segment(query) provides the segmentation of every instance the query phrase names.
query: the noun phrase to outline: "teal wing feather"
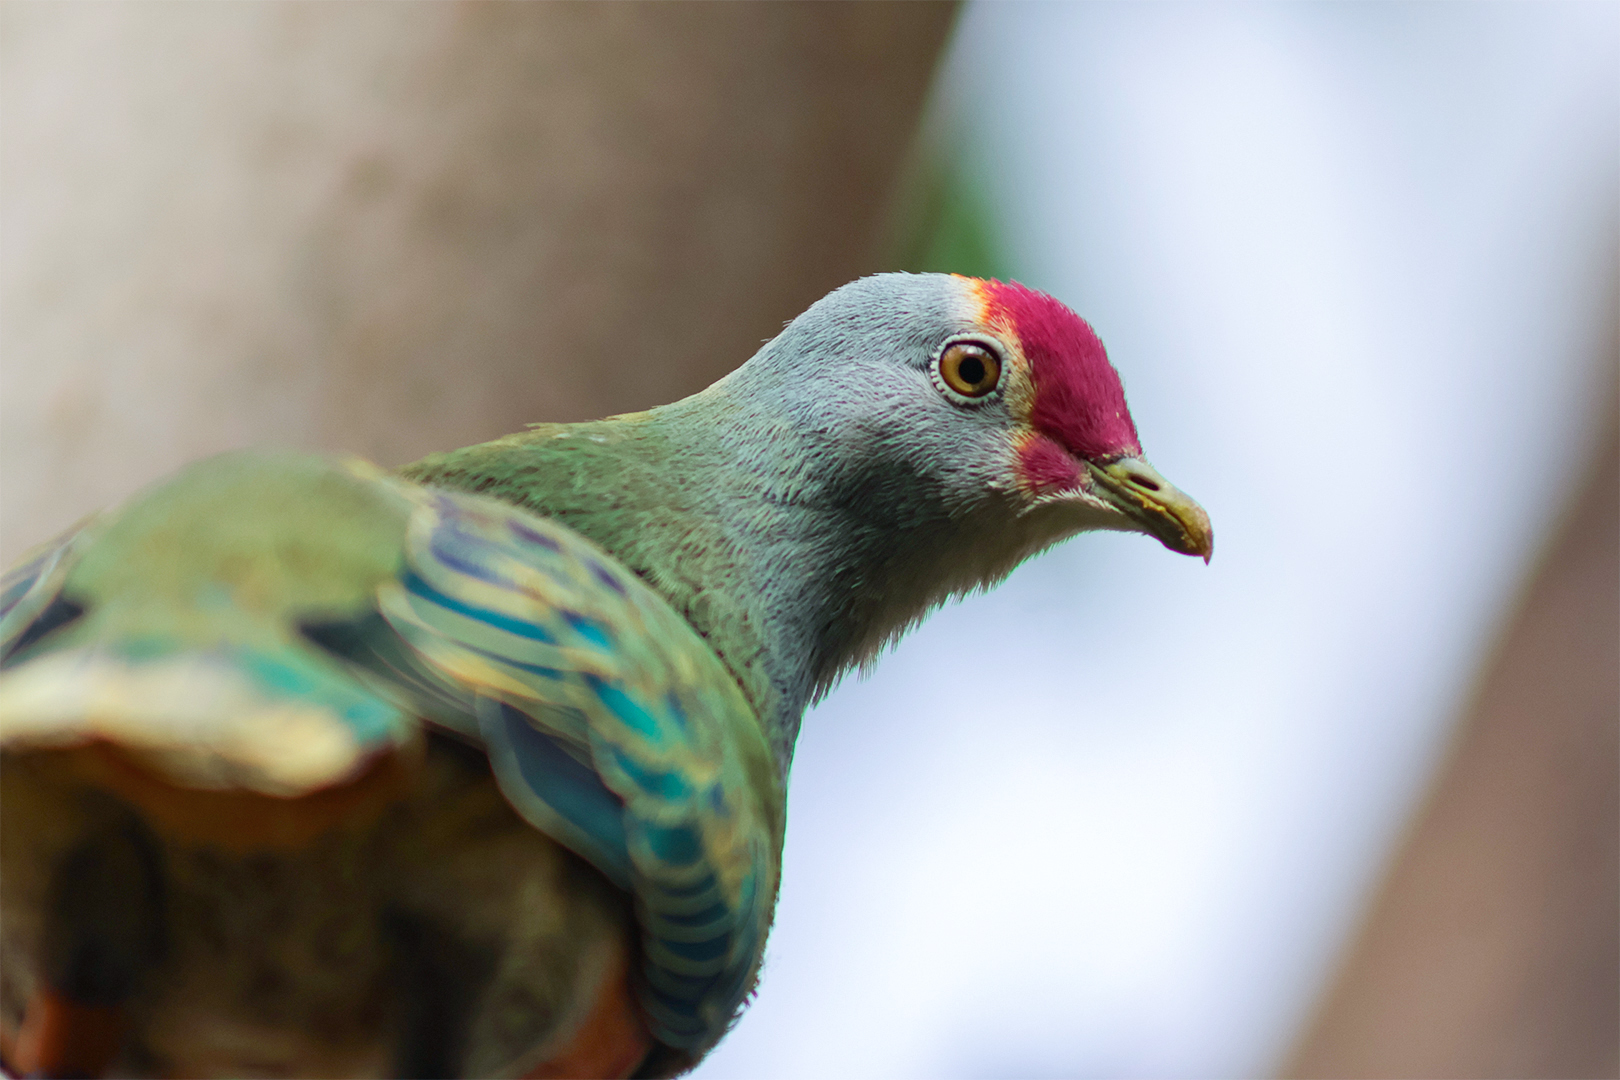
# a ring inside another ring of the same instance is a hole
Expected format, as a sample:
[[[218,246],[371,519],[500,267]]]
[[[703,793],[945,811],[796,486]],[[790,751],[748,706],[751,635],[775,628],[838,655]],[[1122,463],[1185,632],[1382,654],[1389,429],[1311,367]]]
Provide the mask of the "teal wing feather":
[[[479,732],[506,796],[533,824],[571,847],[635,896],[643,935],[642,1001],[660,1041],[691,1051],[708,1047],[728,1028],[756,978],[776,893],[782,833],[782,792],[761,726],[731,675],[686,621],[634,575],[573,531],[486,497],[426,489],[408,527],[404,574],[383,587],[378,608],[395,631],[453,683],[474,689]]]
[[[81,523],[60,536],[30,551],[0,578],[0,659],[6,659],[23,650],[50,630],[79,614],[79,606],[60,599],[61,586],[72,563],[72,551],[85,528]]]

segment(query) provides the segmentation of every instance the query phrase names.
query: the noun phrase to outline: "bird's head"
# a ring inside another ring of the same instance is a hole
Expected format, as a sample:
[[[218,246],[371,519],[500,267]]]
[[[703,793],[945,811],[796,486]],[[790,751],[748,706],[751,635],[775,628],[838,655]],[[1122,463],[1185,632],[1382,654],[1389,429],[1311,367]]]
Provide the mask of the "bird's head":
[[[833,450],[816,467],[849,471],[848,495],[884,512],[924,519],[932,508],[952,519],[1002,517],[1018,536],[1016,558],[1078,531],[1103,529],[1145,532],[1176,552],[1210,558],[1214,538],[1206,511],[1157,472],[1144,457],[1119,377],[1092,327],[1057,299],[1019,284],[940,274],[884,274],[862,279],[832,293],[795,320],[756,360],[775,400],[787,402],[793,430],[816,432]]]

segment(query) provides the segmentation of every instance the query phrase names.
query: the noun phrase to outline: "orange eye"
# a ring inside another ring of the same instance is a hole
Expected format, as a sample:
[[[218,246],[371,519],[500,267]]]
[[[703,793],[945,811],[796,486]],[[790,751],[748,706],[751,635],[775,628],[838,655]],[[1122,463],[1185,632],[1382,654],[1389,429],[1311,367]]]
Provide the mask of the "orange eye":
[[[939,376],[950,390],[967,398],[981,398],[994,391],[999,384],[1001,365],[999,358],[986,346],[973,342],[956,342],[947,347],[938,360]]]

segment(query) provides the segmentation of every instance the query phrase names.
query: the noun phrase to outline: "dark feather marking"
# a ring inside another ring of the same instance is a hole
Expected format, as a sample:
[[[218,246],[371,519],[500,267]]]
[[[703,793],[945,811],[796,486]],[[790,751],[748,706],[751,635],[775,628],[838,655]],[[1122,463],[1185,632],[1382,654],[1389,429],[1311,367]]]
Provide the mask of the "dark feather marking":
[[[53,875],[43,942],[45,977],[51,987],[79,1005],[116,1006],[126,1001],[147,969],[161,954],[165,942],[163,916],[164,879],[156,841],[132,816],[111,829],[92,835],[67,854]]]
[[[537,625],[498,612],[476,607],[442,593],[412,571],[403,578],[403,584],[408,591],[439,606],[485,623],[518,636],[555,644],[554,638]],[[482,580],[494,580],[486,577]]]
[[[13,657],[49,634],[75,621],[85,614],[87,608],[83,605],[58,595],[5,650],[4,656],[0,658],[0,667],[9,667]]]

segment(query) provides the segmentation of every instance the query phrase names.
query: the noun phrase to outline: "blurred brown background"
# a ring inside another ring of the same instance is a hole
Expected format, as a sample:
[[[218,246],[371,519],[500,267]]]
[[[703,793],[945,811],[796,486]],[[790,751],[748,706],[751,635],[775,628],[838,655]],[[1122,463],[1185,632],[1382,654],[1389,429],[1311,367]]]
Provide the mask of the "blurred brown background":
[[[4,114],[1,318],[4,322],[0,554],[8,563],[26,546],[190,459],[227,447],[266,443],[349,450],[388,464],[507,433],[533,421],[578,419],[647,407],[687,395],[734,367],[808,304],[833,287],[884,266],[877,237],[955,9],[947,4],[89,4],[69,6],[23,3],[0,7],[0,101]]]
[[[266,443],[349,450],[390,464],[508,432],[529,421],[571,419],[647,407],[691,392],[732,368],[819,294],[860,274],[893,267],[895,195],[954,7],[928,3],[707,4],[143,5],[9,3],[0,11],[0,555],[8,563],[28,545],[184,462],[226,447]],[[1448,764],[1287,1073],[1312,1076],[1613,1076],[1620,1072],[1617,730],[1620,726],[1615,442],[1610,438],[1579,510],[1555,543],[1478,690]]]

